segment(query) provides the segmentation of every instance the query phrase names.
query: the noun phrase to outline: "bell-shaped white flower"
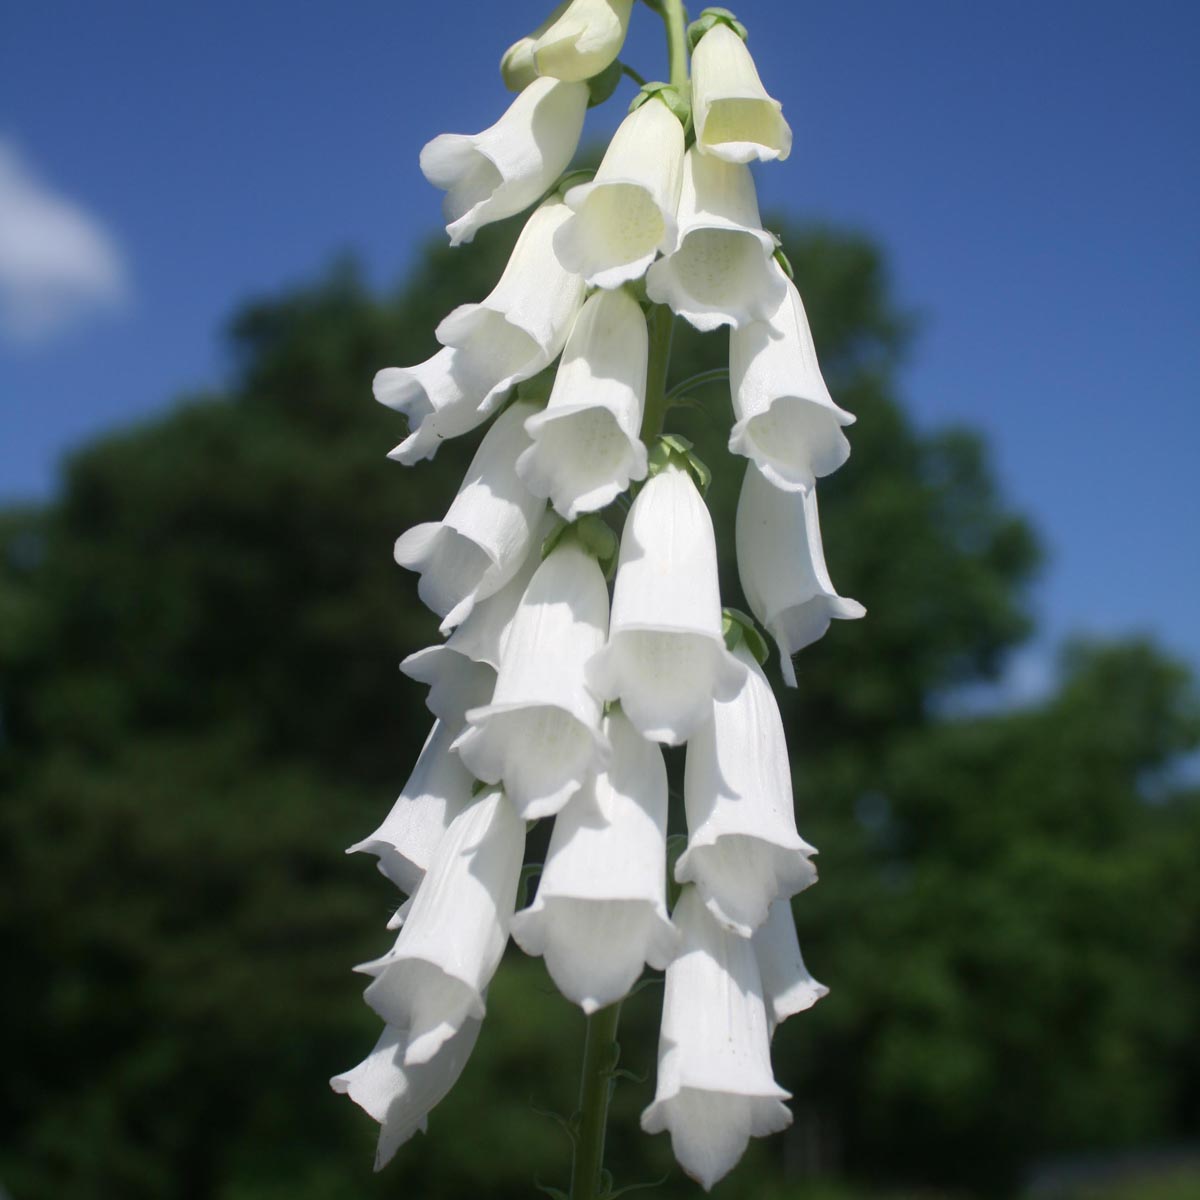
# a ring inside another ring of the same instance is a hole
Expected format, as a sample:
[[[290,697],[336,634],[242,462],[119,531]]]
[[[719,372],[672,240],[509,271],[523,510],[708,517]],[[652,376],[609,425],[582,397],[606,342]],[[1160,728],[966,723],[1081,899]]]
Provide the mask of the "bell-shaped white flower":
[[[583,279],[563,266],[554,248],[555,235],[573,215],[561,200],[552,197],[539,206],[526,222],[497,284],[482,302],[461,305],[445,317],[434,332],[440,344],[456,349],[465,357],[464,376],[491,382],[477,402],[484,410],[494,410],[514,383],[529,378],[550,364],[560,353],[586,295]]]
[[[734,1167],[751,1138],[780,1132],[791,1123],[791,1114],[783,1102],[791,1097],[775,1082],[770,1062],[768,1021],[752,942],[722,928],[712,918],[693,888],[685,888],[672,915],[681,935],[681,951],[666,970],[655,1101],[642,1113],[641,1126],[648,1133],[670,1131],[673,1151],[682,1168],[707,1190]]]
[[[752,939],[761,978],[771,1033],[788,1017],[807,1010],[828,993],[829,989],[814,979],[805,965],[800,949],[794,918],[789,900],[780,898],[771,905],[767,919],[755,932]]]
[[[740,581],[753,614],[778,644],[782,674],[789,687],[797,684],[791,655],[823,636],[832,619],[857,619],[867,611],[858,601],[838,596],[824,561],[815,486],[805,493],[784,491],[776,487],[750,462],[743,481],[736,517],[736,548]]]
[[[748,166],[725,162],[711,155],[699,154],[694,147],[686,153],[678,217],[678,242],[673,252],[649,267],[646,279],[647,295],[654,301],[667,304],[699,330],[709,331],[726,324],[738,328],[754,320],[767,320],[783,299],[785,278],[772,262],[777,241],[762,229],[753,179]]]
[[[718,22],[698,41],[692,56],[692,109],[697,149],[735,164],[788,158],[792,143],[792,132],[781,111],[782,105],[768,95],[760,79],[749,51],[740,36],[726,25]]]
[[[562,539],[533,575],[504,642],[496,685],[491,704],[467,712],[468,726],[453,746],[475,776],[490,783],[502,783],[510,800],[524,820],[556,814],[607,756],[607,744],[600,731],[602,705],[585,683],[585,665],[603,644],[608,622],[608,593],[604,575],[595,559],[570,536]]]
[[[429,182],[447,192],[443,202],[443,214],[452,246],[471,241],[480,227],[521,212],[546,192],[568,165],[577,147],[589,98],[587,84],[547,78],[534,80],[514,100],[502,117],[492,126],[475,135],[441,134],[425,145],[420,154],[420,168]]]
[[[348,1096],[382,1126],[376,1150],[375,1171],[381,1170],[414,1134],[426,1131],[428,1115],[457,1082],[475,1045],[481,1025],[480,1020],[468,1019],[428,1062],[406,1066],[404,1060],[406,1036],[403,1030],[388,1024],[368,1057],[356,1066],[329,1080],[333,1090]]]
[[[746,669],[743,687],[730,699],[713,703],[711,720],[694,733],[687,747],[684,786],[689,841],[674,870],[677,882],[693,882],[708,908],[718,920],[745,938],[765,921],[771,901],[796,893],[816,881],[816,869],[809,856],[816,852],[796,833],[791,780],[784,728],[774,696],[755,659],[743,641],[733,653]]]
[[[583,81],[600,73],[617,58],[626,36],[633,0],[573,0],[558,17],[534,39],[531,52],[538,75],[571,81]]]
[[[603,700],[619,699],[628,718],[645,738],[677,746],[710,717],[713,696],[730,697],[740,689],[746,670],[727,651],[723,637],[714,534],[710,515],[687,470],[671,462],[645,484],[632,505],[622,535],[608,643],[588,666],[591,686]]]
[[[851,450],[842,429],[856,419],[834,403],[821,375],[813,340],[799,292],[778,267],[774,267],[785,287],[781,302],[766,322],[753,322],[730,333],[730,382],[735,418],[729,441],[729,451],[750,458],[777,487],[795,491],[811,488],[816,478],[830,474],[845,462]]]
[[[545,504],[527,491],[516,473],[515,462],[530,441],[523,424],[537,406],[519,401],[499,416],[482,441],[455,498],[442,521],[417,525],[400,536],[394,548],[397,563],[420,574],[418,593],[425,604],[444,619],[440,627],[445,633],[467,618],[478,601],[498,591],[520,570]]]
[[[582,275],[590,286],[612,288],[642,276],[659,251],[671,253],[677,240],[676,213],[681,185],[684,154],[684,132],[679,120],[661,99],[652,97],[626,117],[615,133],[593,180],[570,189],[563,198],[574,213],[555,235],[555,247],[565,267]]]
[[[385,820],[374,832],[348,848],[347,853],[362,852],[377,855],[381,872],[399,889],[410,894],[416,891],[442,838],[455,818],[470,804],[475,780],[450,747],[462,728],[461,718],[456,722],[436,721],[401,793]]]
[[[401,663],[401,669],[411,678],[428,686],[426,705],[437,718],[452,724],[456,721],[461,725],[465,711],[489,700],[495,685],[495,670],[485,662],[477,662],[448,642],[420,650],[406,657]]]
[[[585,512],[600,510],[628,488],[631,481],[645,478],[648,456],[639,435],[645,399],[648,346],[646,323],[639,304],[623,289],[595,292],[584,305],[569,336],[546,409],[531,416],[525,424],[533,443],[517,461],[517,471],[533,494],[549,497],[555,509],[570,522]]]
[[[528,954],[544,955],[548,971],[562,993],[589,1014],[626,996],[647,962],[660,970],[672,959],[678,938],[665,908],[665,838],[668,798],[666,772],[659,746],[642,738],[617,708],[605,720],[604,731],[612,747],[608,768],[592,777],[557,816],[535,902],[513,918],[512,936]]]
[[[375,977],[364,993],[367,1001],[386,1023],[408,1030],[404,1066],[429,1062],[469,1019],[481,1020],[485,1012],[484,992],[502,956],[513,911],[524,850],[525,826],[500,790],[494,790],[469,805],[456,817],[438,844],[391,952],[356,969]]]

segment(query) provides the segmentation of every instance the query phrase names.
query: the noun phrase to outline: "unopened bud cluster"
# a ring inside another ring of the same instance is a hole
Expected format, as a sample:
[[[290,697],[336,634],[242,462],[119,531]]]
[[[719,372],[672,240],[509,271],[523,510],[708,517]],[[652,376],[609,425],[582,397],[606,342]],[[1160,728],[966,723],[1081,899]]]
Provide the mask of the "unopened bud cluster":
[[[650,378],[655,320],[670,311],[703,331],[730,328],[731,452],[748,459],[737,514],[737,565],[752,613],[778,645],[785,681],[796,684],[791,655],[863,608],[837,595],[823,563],[815,483],[849,455],[843,427],[853,422],[825,389],[801,299],[761,222],[749,162],[787,158],[792,131],[760,81],[739,22],[724,9],[707,10],[691,28],[691,86],[649,85],[639,93],[592,178],[565,179],[598,78],[617,69],[633,0],[571,0],[503,56],[502,75],[518,95],[497,123],[477,135],[441,134],[421,152],[422,172],[446,193],[443,212],[452,245],[470,241],[480,227],[535,205],[491,294],[448,313],[435,332],[442,349],[424,364],[378,372],[375,397],[406,416],[410,433],[390,455],[405,465],[432,458],[441,442],[492,421],[444,518],[410,529],[396,541],[395,559],[419,575],[418,595],[440,618],[444,641],[405,659],[403,670],[426,685],[434,725],[402,794],[380,827],[359,845],[407,898],[395,914],[393,948],[359,969],[372,977],[364,997],[386,1024],[369,1058],[333,1081],[382,1124],[377,1166],[418,1130],[464,1068],[485,1013],[487,988],[511,935],[525,952],[541,956],[562,993],[589,1014],[626,997],[647,966],[666,971],[656,1096],[641,1118],[647,1132],[669,1131],[678,1161],[707,1188],[735,1165],[750,1138],[784,1129],[792,1119],[769,1061],[774,1026],[824,995],[802,962],[789,898],[816,880],[812,849],[797,833],[783,720],[761,667],[766,646],[750,618],[721,607],[713,526],[703,495],[708,473],[682,438],[661,434],[662,379]],[[685,746],[686,846],[672,864],[678,899],[668,911],[668,779],[661,746]],[[528,822],[555,820],[535,896],[517,912]],[[551,386],[520,386],[554,365]]]

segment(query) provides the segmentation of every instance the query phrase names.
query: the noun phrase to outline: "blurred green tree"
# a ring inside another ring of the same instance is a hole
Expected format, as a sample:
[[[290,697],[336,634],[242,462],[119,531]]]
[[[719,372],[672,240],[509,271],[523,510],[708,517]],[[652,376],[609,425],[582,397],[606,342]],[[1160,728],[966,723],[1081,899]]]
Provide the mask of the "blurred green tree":
[[[372,1124],[324,1084],[368,1049],[376,1029],[346,968],[379,952],[393,895],[365,860],[344,861],[337,851],[378,822],[430,724],[421,693],[392,664],[437,634],[388,552],[395,534],[445,508],[473,446],[452,442],[429,464],[405,472],[383,459],[403,423],[366,396],[374,369],[427,357],[443,312],[491,287],[516,230],[488,229],[467,249],[429,248],[399,294],[378,300],[345,263],[314,287],[245,307],[231,326],[235,369],[228,388],[86,447],[69,462],[58,501],[0,514],[0,862],[8,888],[0,920],[6,955],[0,1179],[19,1200],[315,1200],[376,1195],[520,1197],[567,1162],[566,1135],[537,1109],[570,1110],[582,1018],[551,989],[540,964],[511,951],[491,992],[489,1020],[464,1080],[382,1180],[370,1178]],[[821,491],[832,577],[871,612],[803,653],[799,690],[785,697],[803,831],[823,849],[824,882],[795,904],[811,965],[834,995],[777,1036],[778,1077],[796,1092],[797,1125],[785,1139],[758,1146],[717,1194],[791,1193],[791,1181],[834,1170],[868,1182],[899,1179],[1001,1193],[1036,1154],[1176,1135],[1197,1118],[1196,962],[1200,901],[1190,862],[1200,847],[1197,795],[1171,782],[1169,765],[1198,739],[1188,676],[1149,645],[1075,647],[1056,695],[1032,709],[966,719],[945,715],[954,688],[993,676],[1031,626],[1023,591],[1039,558],[1030,527],[1002,503],[974,434],[916,432],[897,402],[897,374],[911,326],[889,298],[881,257],[869,242],[832,231],[784,229],[828,377],[837,399],[859,415],[852,462]],[[717,473],[709,499],[728,551],[741,468],[727,458],[728,391],[714,384],[677,421]],[[695,1194],[671,1169],[667,1144],[635,1130],[650,1081],[618,1089],[612,1143],[620,1183],[668,1174],[657,1195]],[[627,1003],[622,1038],[628,1068],[652,1070],[659,989],[649,986]],[[679,361],[689,373],[720,364],[724,344],[681,328]],[[721,565],[727,597],[739,594],[731,557]]]

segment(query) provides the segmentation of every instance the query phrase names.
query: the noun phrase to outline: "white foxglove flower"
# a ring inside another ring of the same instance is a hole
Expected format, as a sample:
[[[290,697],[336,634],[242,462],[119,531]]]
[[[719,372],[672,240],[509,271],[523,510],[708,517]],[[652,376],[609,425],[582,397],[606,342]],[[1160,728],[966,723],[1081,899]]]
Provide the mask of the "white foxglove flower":
[[[762,84],[749,51],[740,36],[726,25],[718,21],[697,43],[692,56],[692,107],[697,149],[733,163],[787,159],[792,141],[791,129],[782,115],[781,104],[769,96]]]
[[[555,248],[565,267],[584,276],[589,286],[612,288],[642,276],[659,251],[670,253],[677,243],[676,213],[681,186],[684,151],[684,132],[679,120],[661,99],[652,97],[626,117],[616,131],[592,182],[572,187],[563,198],[574,214],[555,235]]]
[[[373,389],[375,399],[406,416],[411,433],[387,456],[405,465],[432,458],[443,441],[469,432],[487,419],[492,409],[481,408],[481,399],[491,393],[501,377],[491,373],[485,378],[476,378],[469,369],[468,357],[459,350],[444,347],[428,360],[409,368],[391,367],[380,370],[374,378]]]
[[[685,888],[672,915],[682,940],[680,953],[666,970],[655,1101],[642,1113],[641,1126],[648,1133],[670,1131],[673,1151],[682,1168],[707,1190],[733,1168],[744,1152],[750,1138],[779,1132],[791,1123],[791,1114],[783,1102],[791,1096],[775,1083],[770,1061],[768,1021],[752,942],[718,926],[693,888]]]
[[[753,322],[730,333],[730,383],[736,420],[729,439],[729,451],[750,458],[777,487],[795,491],[812,487],[815,478],[830,474],[845,462],[851,450],[841,427],[854,423],[854,417],[834,403],[824,382],[802,301],[794,285],[775,267],[785,287],[781,302],[766,322]]]
[[[736,547],[740,581],[751,611],[779,646],[782,673],[788,686],[797,686],[792,655],[824,635],[832,619],[857,619],[867,611],[858,601],[837,595],[824,560],[815,486],[805,493],[784,491],[776,487],[750,462],[743,481],[736,518]]]
[[[569,336],[546,409],[530,417],[525,424],[533,443],[517,461],[517,471],[533,494],[549,497],[555,509],[567,520],[604,507],[627,489],[631,481],[645,478],[648,454],[640,438],[646,383],[648,340],[645,318],[638,303],[622,289],[594,293],[584,305]]]
[[[399,797],[383,823],[370,835],[348,848],[347,853],[362,852],[377,855],[381,872],[400,890],[410,894],[416,891],[442,838],[455,818],[470,804],[475,779],[449,747],[462,729],[462,718],[456,722],[436,721]]]
[[[743,642],[733,653],[746,669],[744,685],[732,699],[713,703],[711,720],[694,733],[687,747],[684,787],[689,843],[674,868],[677,882],[693,882],[708,908],[719,921],[745,938],[766,920],[769,904],[778,897],[789,897],[816,881],[816,869],[809,856],[816,852],[796,833],[791,780],[784,728],[774,696],[754,657]]]
[[[807,1010],[828,993],[829,989],[814,979],[805,965],[800,948],[790,901],[781,898],[772,904],[766,921],[753,934],[753,943],[762,983],[771,1032],[788,1017]]]
[[[562,80],[582,81],[600,73],[617,58],[625,39],[633,0],[572,0],[560,16],[535,38],[531,50],[537,74]]]
[[[478,401],[484,410],[493,410],[513,384],[530,377],[551,363],[561,351],[586,294],[583,279],[563,266],[554,248],[555,235],[571,217],[570,209],[554,196],[539,206],[526,222],[497,284],[482,302],[463,304],[444,317],[434,333],[440,343],[465,355],[467,376],[494,381]]]
[[[594,776],[557,816],[535,902],[513,918],[512,936],[527,953],[545,956],[547,969],[561,992],[589,1014],[626,996],[646,964],[662,969],[673,956],[678,938],[665,909],[665,844],[668,798],[666,769],[658,746],[642,738],[618,709],[612,710],[603,726],[612,751],[608,768]]]
[[[467,618],[478,601],[497,592],[521,567],[544,508],[544,502],[530,494],[517,476],[515,466],[518,456],[530,443],[523,424],[537,407],[530,402],[518,402],[501,414],[482,441],[459,491],[442,521],[417,525],[400,536],[395,545],[395,559],[400,565],[420,573],[418,593],[425,604],[444,619],[440,628],[445,633]]]
[[[444,721],[461,725],[466,710],[490,700],[495,681],[495,670],[486,663],[476,661],[448,643],[425,648],[408,656],[401,662],[401,669],[411,678],[429,686],[425,704],[435,716]]]
[[[783,299],[785,278],[772,262],[777,241],[762,228],[753,179],[748,166],[723,161],[692,149],[686,153],[678,217],[678,244],[671,254],[650,266],[645,280],[649,298],[667,304],[699,330],[709,331],[726,324],[738,328],[753,320],[767,320]]]
[[[428,1062],[470,1019],[481,1020],[485,1012],[484,992],[502,956],[513,911],[524,850],[525,826],[502,793],[496,789],[472,803],[456,817],[438,844],[391,952],[357,969],[375,977],[364,993],[369,1004],[387,1023],[409,1031],[403,1059],[405,1067]]]
[[[376,1151],[375,1170],[381,1170],[414,1134],[426,1131],[428,1114],[445,1096],[457,1081],[475,1045],[481,1024],[478,1020],[468,1019],[428,1062],[406,1066],[404,1062],[406,1037],[403,1030],[387,1025],[369,1056],[358,1065],[330,1080],[333,1090],[348,1096],[382,1126]]]
[[[608,623],[608,590],[600,565],[572,538],[563,538],[532,576],[505,640],[492,703],[466,713],[469,724],[454,746],[473,775],[490,783],[501,783],[521,818],[534,819],[557,813],[607,755],[608,746],[600,731],[601,704],[585,683],[585,664],[603,645]]]
[[[442,134],[430,141],[420,152],[420,168],[429,182],[447,192],[442,205],[452,246],[471,241],[480,227],[519,213],[543,195],[567,167],[577,147],[589,98],[587,84],[549,79],[536,79],[517,96],[498,122],[476,135]]]
[[[723,639],[714,532],[708,511],[687,470],[672,462],[647,482],[632,505],[622,535],[608,643],[589,665],[590,684],[603,700],[619,699],[626,715],[644,737],[677,746],[710,717],[712,697],[735,695],[746,671],[728,652]]]

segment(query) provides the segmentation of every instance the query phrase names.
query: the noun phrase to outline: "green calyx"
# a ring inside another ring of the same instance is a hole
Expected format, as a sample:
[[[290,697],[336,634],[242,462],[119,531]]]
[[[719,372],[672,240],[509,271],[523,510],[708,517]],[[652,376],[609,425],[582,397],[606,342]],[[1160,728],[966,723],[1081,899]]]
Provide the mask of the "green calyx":
[[[794,270],[790,261],[779,242],[778,238],[776,238],[777,245],[773,255],[774,259],[789,279],[794,282],[795,278]]]
[[[576,186],[591,182],[595,175],[595,171],[590,169],[580,169],[563,174],[555,186],[554,192],[560,199],[564,197],[567,191]]]
[[[660,437],[648,453],[648,479],[653,477],[669,466],[673,466],[687,471],[693,478],[702,495],[706,495],[712,478],[711,471],[693,451],[693,443],[688,439],[676,434],[668,434]]]
[[[687,835],[678,833],[669,836],[666,843],[667,859],[667,897],[669,908],[673,911],[679,899],[683,885],[677,881],[675,871],[678,860],[687,847]]]
[[[722,610],[722,632],[728,651],[733,652],[739,645],[744,644],[760,665],[765,663],[769,653],[767,642],[750,616],[739,610],[727,607]]]
[[[645,84],[631,102],[629,112],[635,111],[650,100],[655,99],[662,101],[686,129],[691,118],[690,99],[684,94],[684,90],[669,83],[658,81]]]
[[[612,96],[620,82],[623,75],[623,67],[619,60],[615,60],[596,75],[586,80],[589,91],[588,107],[594,107],[606,101]]]
[[[702,11],[699,17],[687,27],[687,39],[689,52],[694,52],[696,45],[704,35],[717,24],[722,24],[728,27],[744,41],[748,40],[748,33],[746,28],[729,9],[721,7],[709,7]]]
[[[619,549],[619,541],[616,534],[608,524],[596,514],[588,513],[570,523],[564,522],[551,532],[542,543],[541,556],[544,560],[567,539],[571,539],[587,553],[596,559],[607,578],[611,578],[616,566]]]

